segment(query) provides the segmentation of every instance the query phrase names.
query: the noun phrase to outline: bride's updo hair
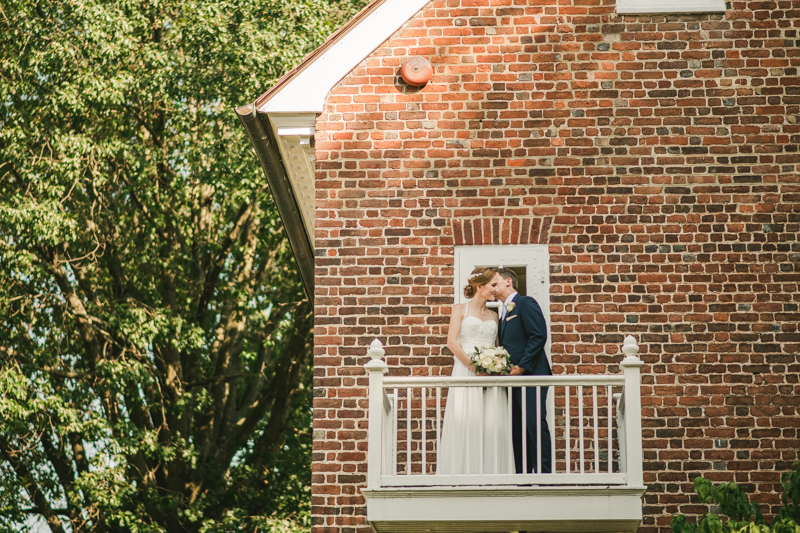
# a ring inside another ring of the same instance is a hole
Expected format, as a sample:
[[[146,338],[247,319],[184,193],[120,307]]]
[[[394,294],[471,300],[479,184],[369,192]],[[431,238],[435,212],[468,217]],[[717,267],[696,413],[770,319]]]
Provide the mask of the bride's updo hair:
[[[464,288],[464,293],[467,298],[473,298],[477,292],[478,288],[479,287],[491,282],[495,275],[497,269],[481,267],[474,269],[468,278],[468,283]]]

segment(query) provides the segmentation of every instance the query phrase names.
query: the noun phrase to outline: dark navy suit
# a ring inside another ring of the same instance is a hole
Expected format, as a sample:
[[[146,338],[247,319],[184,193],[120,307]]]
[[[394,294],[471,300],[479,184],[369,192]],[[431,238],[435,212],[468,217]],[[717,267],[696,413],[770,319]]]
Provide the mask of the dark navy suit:
[[[547,339],[547,326],[541,308],[534,298],[516,294],[513,299],[515,306],[501,322],[499,332],[499,342],[509,353],[512,364],[522,367],[524,371],[523,375],[553,375],[545,351],[545,346]],[[529,473],[536,471],[536,456],[539,443],[541,443],[542,463],[542,473],[551,473],[551,439],[546,417],[546,407],[547,387],[541,387],[538,400],[535,387],[528,387],[526,391],[527,467]],[[516,471],[522,474],[522,388],[513,388],[512,427]],[[541,436],[537,435],[536,418],[537,400],[540,404]]]

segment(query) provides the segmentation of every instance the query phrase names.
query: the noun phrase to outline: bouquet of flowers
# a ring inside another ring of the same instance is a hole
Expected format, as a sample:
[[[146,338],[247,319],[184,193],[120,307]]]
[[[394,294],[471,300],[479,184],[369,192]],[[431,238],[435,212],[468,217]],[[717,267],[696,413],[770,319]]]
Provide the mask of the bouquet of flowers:
[[[501,347],[476,347],[474,354],[472,354],[471,359],[475,367],[476,374],[485,373],[491,375],[499,375],[497,374],[507,375],[511,368],[510,357],[507,351]]]

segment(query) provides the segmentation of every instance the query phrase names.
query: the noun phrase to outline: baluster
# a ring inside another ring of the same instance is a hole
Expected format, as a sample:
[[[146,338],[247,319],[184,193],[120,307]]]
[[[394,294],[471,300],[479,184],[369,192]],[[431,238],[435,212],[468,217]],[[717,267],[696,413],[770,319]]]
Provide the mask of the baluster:
[[[392,417],[390,423],[389,434],[388,439],[391,444],[390,453],[390,460],[389,475],[397,475],[397,444],[396,433],[398,413],[398,409],[399,405],[395,389],[395,394],[392,398]]]
[[[466,438],[465,449],[466,457],[470,457],[470,431],[472,424],[466,424]],[[466,463],[466,473],[471,473],[471,464],[468,460]],[[448,395],[448,401],[454,401],[450,396],[452,393],[453,389],[452,386]],[[465,391],[468,392],[469,388],[464,388]],[[464,401],[468,401],[465,396]],[[461,393],[461,390],[457,391]]]
[[[608,473],[612,473],[612,456],[613,458],[612,449],[612,403],[613,399],[612,390],[612,386],[608,385],[607,388],[607,445],[608,448],[607,453],[607,469]]]
[[[498,421],[498,424],[494,426],[493,430],[494,438],[494,448],[495,452],[493,455],[493,463],[494,467],[493,471],[494,475],[499,473],[498,458],[500,446],[499,439],[499,431],[496,430],[500,425]],[[496,386],[492,386],[492,393],[493,397],[496,401],[499,408],[500,394],[500,389]]]
[[[580,467],[580,472],[584,474],[584,428],[583,405],[584,398],[583,397],[583,386],[578,386],[578,408],[579,430],[579,445]]]
[[[400,404],[399,393],[397,388],[393,389],[395,407],[394,411],[393,424],[394,428],[393,433],[393,470],[392,474],[396,476],[397,474],[397,463],[398,441],[398,424]]]
[[[506,388],[508,404],[507,417],[508,428],[513,428],[513,418],[512,414],[513,404],[513,387],[507,386]],[[515,469],[513,453],[509,454],[509,472],[515,472]],[[511,443],[512,450],[513,452],[513,443]]]
[[[541,402],[540,387],[536,385],[535,391],[536,397],[536,435],[537,441],[536,446],[537,450],[536,465],[536,472],[541,474],[541,453],[542,455],[541,444],[542,440],[541,435]]]
[[[566,449],[565,453],[566,461],[566,473],[569,474],[571,469],[570,466],[571,457],[570,434],[571,429],[570,412],[570,400],[569,396],[570,390],[570,386],[565,386],[565,441]]]
[[[476,395],[479,400],[478,404],[479,404],[478,416],[479,420],[479,437],[478,441],[479,449],[479,457],[478,474],[484,474],[484,438],[485,430],[484,426],[483,405],[483,399],[482,388],[477,388],[478,394]]]
[[[426,425],[426,411],[427,407],[426,402],[426,397],[427,387],[422,387],[421,392],[421,401],[422,415],[421,419],[422,455],[422,475],[426,475],[427,466],[426,449],[426,440],[427,436]]]
[[[627,458],[625,451],[626,449],[626,438],[625,407],[623,397],[625,390],[623,386],[623,392],[614,394],[616,423],[617,427],[617,436],[619,455],[619,472],[623,473],[627,472],[626,464]]]
[[[437,387],[436,390],[436,455],[437,469],[438,467],[438,461],[440,457],[441,443],[441,387]]]
[[[599,429],[598,414],[597,391],[597,386],[592,386],[593,398],[593,419],[594,453],[595,463],[594,472],[599,474],[599,434],[598,436]]]
[[[550,455],[551,473],[556,473],[556,439],[555,416],[555,400],[554,402],[554,408],[552,413],[554,422],[552,427],[550,427],[550,436],[551,440]],[[556,396],[556,389],[554,385],[551,390],[553,390],[553,395],[554,401]],[[545,403],[547,400],[547,393],[545,396]]]
[[[406,469],[407,475],[412,475],[411,444],[411,423],[412,425],[411,413],[412,388],[407,388],[407,389],[407,405],[406,409],[407,419],[407,429],[406,442],[407,446],[406,457]]]
[[[523,474],[527,474],[527,403],[526,401],[527,387],[522,386],[521,389],[522,432],[522,470]]]
[[[390,451],[389,449],[391,441],[390,433],[391,417],[393,413],[393,409],[390,408],[389,412],[384,414],[384,423],[382,426],[382,431],[381,464],[381,474],[384,475],[388,474],[387,462]],[[384,390],[384,398],[391,406],[391,401],[389,398],[388,393]]]

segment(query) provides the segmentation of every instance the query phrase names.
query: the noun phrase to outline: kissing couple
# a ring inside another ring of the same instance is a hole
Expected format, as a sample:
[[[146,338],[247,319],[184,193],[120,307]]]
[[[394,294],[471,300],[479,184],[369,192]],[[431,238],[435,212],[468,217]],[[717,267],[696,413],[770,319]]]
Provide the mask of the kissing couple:
[[[541,473],[551,473],[551,439],[546,417],[547,387],[541,387],[538,399],[535,387],[528,387],[525,395],[526,439],[522,438],[523,395],[521,387],[512,388],[511,417],[505,387],[451,387],[448,392],[441,441],[437,456],[437,474],[507,474],[523,472],[523,452],[526,456],[527,473],[536,472],[537,449],[541,448]],[[475,268],[468,278],[463,292],[470,301],[453,306],[446,345],[454,353],[453,377],[476,376],[471,356],[477,348],[501,346],[508,352],[512,366],[509,376],[552,375],[545,348],[548,335],[546,321],[539,305],[533,297],[519,295],[517,275],[509,268]],[[486,303],[499,299],[501,303],[497,315],[487,308]],[[539,405],[541,435],[537,434],[537,401]]]

